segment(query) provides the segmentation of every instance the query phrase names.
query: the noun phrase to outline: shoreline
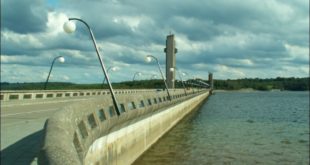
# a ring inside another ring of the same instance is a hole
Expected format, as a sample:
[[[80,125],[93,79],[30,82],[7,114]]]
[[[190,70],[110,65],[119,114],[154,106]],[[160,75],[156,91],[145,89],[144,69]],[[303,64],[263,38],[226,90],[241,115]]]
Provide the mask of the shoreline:
[[[267,90],[256,90],[252,88],[241,88],[243,89],[233,90],[219,89],[215,89],[212,91],[217,92],[275,92],[290,91],[288,90],[275,89]],[[305,92],[303,91],[297,91],[300,92]],[[307,91],[306,89],[305,91]]]

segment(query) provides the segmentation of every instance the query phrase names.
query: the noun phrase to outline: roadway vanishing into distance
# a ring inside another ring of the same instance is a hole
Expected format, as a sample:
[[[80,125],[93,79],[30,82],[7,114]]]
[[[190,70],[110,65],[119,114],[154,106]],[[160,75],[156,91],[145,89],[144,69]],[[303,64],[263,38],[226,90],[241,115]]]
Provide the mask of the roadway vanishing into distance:
[[[95,98],[101,97],[103,96],[91,96],[87,97],[61,98],[38,100],[15,101],[1,102],[1,164],[36,164],[36,161],[33,161],[39,151],[43,135],[43,131],[44,124],[47,118],[51,117],[54,113],[62,109],[63,107],[72,103]]]

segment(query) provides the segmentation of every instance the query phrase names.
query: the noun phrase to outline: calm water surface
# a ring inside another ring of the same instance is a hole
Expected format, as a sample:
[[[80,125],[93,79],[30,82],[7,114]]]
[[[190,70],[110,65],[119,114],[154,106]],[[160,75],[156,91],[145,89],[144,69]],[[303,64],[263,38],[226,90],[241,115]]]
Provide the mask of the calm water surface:
[[[178,165],[221,164],[266,164],[309,165],[309,92],[218,92],[211,96],[205,104],[199,109],[189,115],[168,133],[162,138],[134,163],[136,165],[160,165],[173,164]]]

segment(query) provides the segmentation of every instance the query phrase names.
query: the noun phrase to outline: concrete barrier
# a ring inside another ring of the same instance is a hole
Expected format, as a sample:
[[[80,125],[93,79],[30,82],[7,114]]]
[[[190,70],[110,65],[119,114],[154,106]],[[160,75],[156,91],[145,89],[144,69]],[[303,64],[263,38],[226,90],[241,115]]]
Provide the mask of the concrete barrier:
[[[56,113],[45,122],[43,145],[39,155],[38,164],[76,164],[130,164],[180,120],[200,103],[209,95],[209,91],[205,90],[185,95],[183,90],[177,90],[171,92],[173,99],[169,102],[165,91],[158,92],[154,91],[145,93],[133,94],[123,94],[118,96],[118,100],[120,105],[121,115],[117,116],[113,106],[111,98],[107,96],[72,104],[63,108],[63,110]]]
[[[8,101],[29,100],[35,100],[48,99],[63,98],[78,97],[93,96],[97,96],[106,95],[110,93],[109,90],[24,90],[20,91],[1,91],[0,94],[0,100],[3,101]],[[117,89],[113,91],[115,92],[115,94],[144,93],[153,92],[156,90],[154,89]],[[181,91],[183,90],[181,89],[176,89]]]

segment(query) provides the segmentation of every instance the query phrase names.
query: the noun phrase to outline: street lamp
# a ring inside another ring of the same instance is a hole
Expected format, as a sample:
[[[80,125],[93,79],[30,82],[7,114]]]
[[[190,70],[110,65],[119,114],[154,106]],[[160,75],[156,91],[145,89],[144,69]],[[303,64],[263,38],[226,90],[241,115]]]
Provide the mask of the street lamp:
[[[185,95],[187,95],[186,90],[186,88],[182,79],[182,77],[179,70],[175,67],[176,68],[170,68],[170,71],[173,72],[176,70],[177,70],[178,74],[179,77],[182,83],[182,85],[184,89]],[[185,73],[183,72],[181,73],[185,75]]]
[[[109,66],[111,67],[108,67],[107,72],[108,74],[110,70],[115,71],[116,71],[120,68],[114,66]],[[104,76],[103,85],[105,83],[106,79]]]
[[[145,58],[145,61],[148,63],[152,61],[153,58],[156,62],[157,62],[158,66],[160,72],[165,85],[165,89],[166,88],[169,100],[171,101],[171,95],[170,97],[169,89],[168,89],[166,81],[162,72],[161,69],[159,62],[157,58],[151,55],[147,55]]]
[[[191,84],[192,84],[193,91],[195,94],[195,90],[193,89],[197,88],[197,84],[195,83],[194,83],[196,79],[196,77],[194,76],[192,76]],[[196,90],[199,91],[199,89]]]
[[[92,31],[90,27],[86,22],[81,19],[77,18],[69,18],[69,21],[66,22],[63,27],[65,32],[70,33],[74,32],[76,28],[75,24],[71,21],[75,20],[83,23],[88,29],[96,51],[98,58],[99,61],[103,72],[109,86],[109,88],[113,102],[115,108],[118,116],[120,115],[120,111],[119,110],[117,101],[111,84],[103,62],[97,46],[95,38]]]
[[[201,87],[209,88],[207,87],[211,86],[207,83],[201,80],[198,80],[198,81],[201,85]]]
[[[191,84],[197,87],[198,92],[200,91],[198,90],[204,87],[205,87],[205,88],[209,85],[198,78],[197,77],[195,78],[194,76]],[[197,83],[194,83],[195,82]]]
[[[196,78],[193,76],[191,76],[193,77],[187,80],[186,81],[185,83],[190,87],[193,93],[195,93],[194,86],[198,85],[192,82],[195,81]],[[188,73],[184,72],[182,72],[182,74],[183,76],[188,75],[190,75]]]
[[[54,64],[57,59],[59,59],[57,60],[61,63],[64,63],[65,62],[65,58],[62,56],[58,56],[54,58],[51,65],[49,73],[44,86],[44,90],[46,90],[48,81],[52,70]]]
[[[141,76],[143,74],[140,72],[135,72],[134,77],[133,75],[133,80],[131,81],[134,81],[136,76],[136,75]]]

